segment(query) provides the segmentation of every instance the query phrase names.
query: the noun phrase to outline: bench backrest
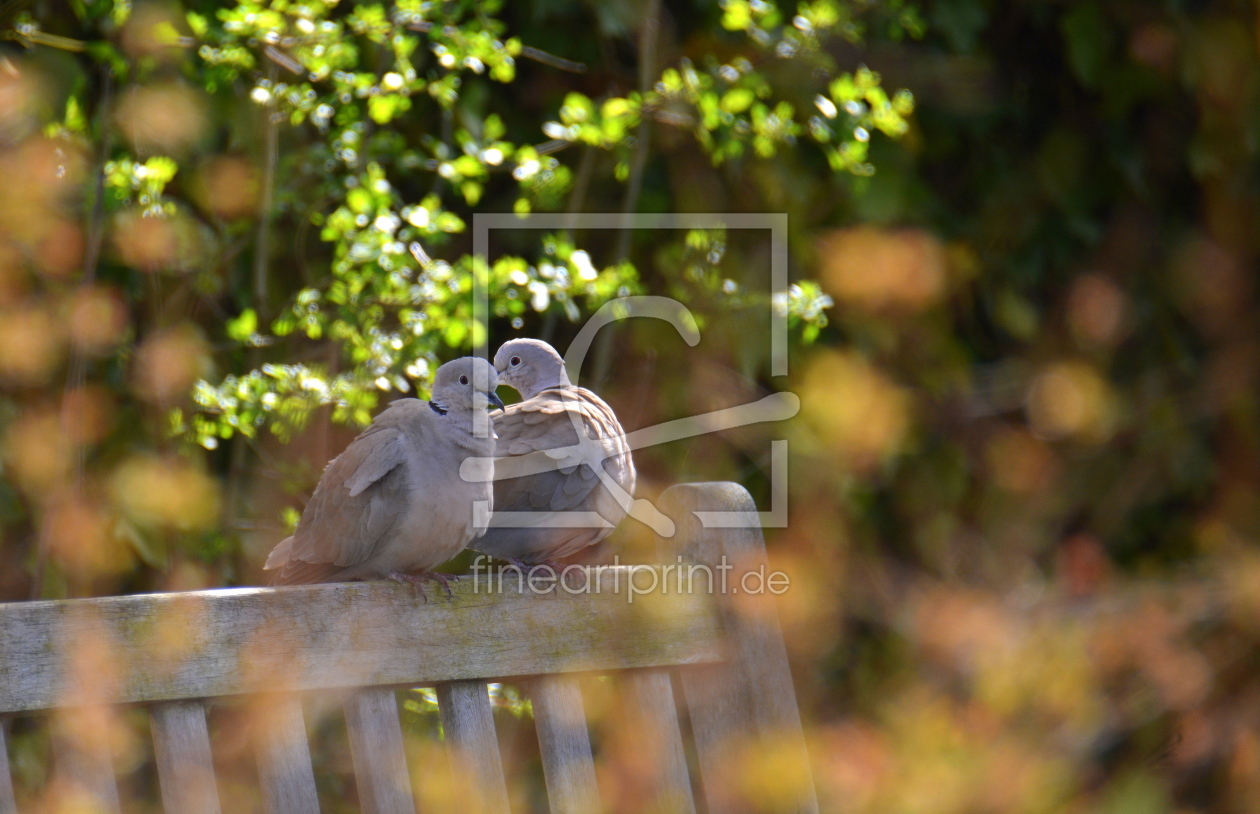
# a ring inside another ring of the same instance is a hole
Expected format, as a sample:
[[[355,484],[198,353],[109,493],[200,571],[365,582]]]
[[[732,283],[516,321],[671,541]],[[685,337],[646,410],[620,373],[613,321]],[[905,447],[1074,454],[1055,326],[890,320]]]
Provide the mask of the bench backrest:
[[[740,797],[730,789],[752,753],[763,749],[798,765],[804,774],[775,800],[776,811],[817,811],[783,637],[772,609],[737,593],[741,574],[766,566],[759,528],[706,528],[701,519],[756,517],[751,498],[738,484],[675,485],[662,496],[659,507],[677,524],[674,539],[662,541],[662,561],[696,563],[687,591],[679,570],[632,574],[627,567],[593,569],[544,595],[519,591],[512,575],[492,589],[485,575],[459,580],[450,599],[440,593],[422,603],[409,588],[391,583],[351,583],[276,589],[241,589],[0,605],[0,714],[73,709],[79,725],[53,730],[56,771],[95,811],[121,811],[108,738],[93,737],[93,711],[119,704],[147,705],[163,805],[168,814],[218,814],[220,810],[204,703],[218,696],[250,696],[258,718],[251,727],[265,806],[273,814],[308,814],[319,810],[301,700],[303,692],[341,690],[360,803],[367,814],[415,814],[394,688],[434,684],[446,742],[467,801],[464,811],[508,812],[508,796],[486,681],[509,679],[524,685],[532,702],[550,808],[557,814],[585,814],[601,807],[578,673],[624,673],[625,699],[650,753],[653,810],[694,812],[693,787],[701,789],[709,812],[739,810]],[[3,730],[0,726],[0,814],[16,814]],[[690,774],[671,672],[681,687],[700,776]]]

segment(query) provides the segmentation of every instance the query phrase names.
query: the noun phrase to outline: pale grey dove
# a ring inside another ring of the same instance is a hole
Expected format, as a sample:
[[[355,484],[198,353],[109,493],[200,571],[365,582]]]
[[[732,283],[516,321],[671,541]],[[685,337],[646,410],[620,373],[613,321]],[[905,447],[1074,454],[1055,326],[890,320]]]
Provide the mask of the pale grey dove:
[[[474,523],[474,501],[492,501],[492,484],[464,481],[458,474],[464,459],[492,456],[495,440],[487,428],[483,439],[474,435],[473,413],[503,404],[495,393],[497,375],[486,360],[467,356],[442,365],[435,375],[431,400],[396,399],[326,468],[292,536],[276,545],[263,568],[275,571],[275,585],[393,578],[420,586],[420,578],[437,578],[427,572],[456,555],[485,528]]]
[[[525,400],[509,406],[493,418],[497,440],[495,467],[511,471],[511,459],[536,453],[548,456],[548,471],[495,481],[495,513],[485,534],[469,545],[474,549],[498,558],[537,563],[570,556],[608,536],[626,515],[633,496],[636,474],[626,436],[612,409],[593,392],[570,384],[563,359],[548,343],[532,339],[516,339],[503,344],[494,357],[500,383],[515,388]],[[608,522],[605,527],[564,527],[553,512],[594,513]],[[607,483],[602,483],[594,467],[602,467]],[[585,436],[579,447],[579,430]],[[513,513],[515,518],[506,518],[503,512]]]

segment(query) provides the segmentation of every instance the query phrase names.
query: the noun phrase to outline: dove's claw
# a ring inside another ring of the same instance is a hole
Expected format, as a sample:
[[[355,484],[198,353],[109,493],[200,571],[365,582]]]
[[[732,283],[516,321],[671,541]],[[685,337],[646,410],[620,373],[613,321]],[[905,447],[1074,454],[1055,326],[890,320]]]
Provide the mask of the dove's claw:
[[[424,577],[435,580],[441,584],[448,598],[453,598],[453,594],[450,585],[451,582],[458,580],[458,577],[439,572],[425,572]]]
[[[389,578],[403,584],[410,584],[427,604],[428,600],[427,595],[423,587],[423,579],[419,576],[398,571],[390,571]]]

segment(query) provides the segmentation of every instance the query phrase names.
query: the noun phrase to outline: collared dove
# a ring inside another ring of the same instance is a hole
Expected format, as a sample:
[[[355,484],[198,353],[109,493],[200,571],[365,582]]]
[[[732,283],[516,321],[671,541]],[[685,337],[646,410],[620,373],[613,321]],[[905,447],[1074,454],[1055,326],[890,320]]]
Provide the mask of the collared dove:
[[[427,572],[456,555],[485,529],[474,522],[474,501],[492,501],[491,483],[463,481],[458,473],[464,459],[491,456],[495,442],[492,432],[482,439],[474,435],[473,413],[504,404],[494,392],[498,376],[487,361],[469,356],[443,364],[436,373],[431,400],[397,399],[327,467],[293,534],[274,547],[263,568],[276,571],[272,583],[278,585],[391,578],[412,583],[423,592],[419,579],[445,579]]]
[[[636,473],[625,433],[611,408],[593,392],[570,384],[562,357],[548,344],[534,339],[516,339],[503,344],[494,357],[500,383],[515,388],[525,400],[509,406],[493,419],[497,436],[496,467],[512,468],[511,459],[532,454],[547,456],[548,471],[495,481],[495,513],[485,534],[470,544],[473,549],[501,559],[539,563],[569,556],[607,537],[626,515],[632,502]],[[603,527],[564,525],[564,516],[552,512],[593,514],[608,522]],[[516,517],[506,518],[501,512],[513,513]]]

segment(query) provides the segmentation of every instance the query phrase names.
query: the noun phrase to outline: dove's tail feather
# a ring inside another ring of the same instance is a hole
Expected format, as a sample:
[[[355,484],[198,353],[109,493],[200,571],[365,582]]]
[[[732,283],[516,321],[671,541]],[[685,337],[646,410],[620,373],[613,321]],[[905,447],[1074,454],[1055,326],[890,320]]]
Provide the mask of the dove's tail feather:
[[[271,584],[275,586],[310,584],[339,581],[338,577],[348,569],[331,563],[309,563],[298,560],[291,560],[282,564],[272,578]]]
[[[269,554],[263,568],[266,570],[273,570],[281,567],[288,561],[294,537],[290,536],[281,541]]]
[[[263,569],[276,572],[271,575],[270,584],[275,586],[305,584],[333,581],[337,575],[346,569],[331,563],[310,563],[296,559],[291,559],[292,548],[294,537],[290,536],[282,541],[270,552]]]

